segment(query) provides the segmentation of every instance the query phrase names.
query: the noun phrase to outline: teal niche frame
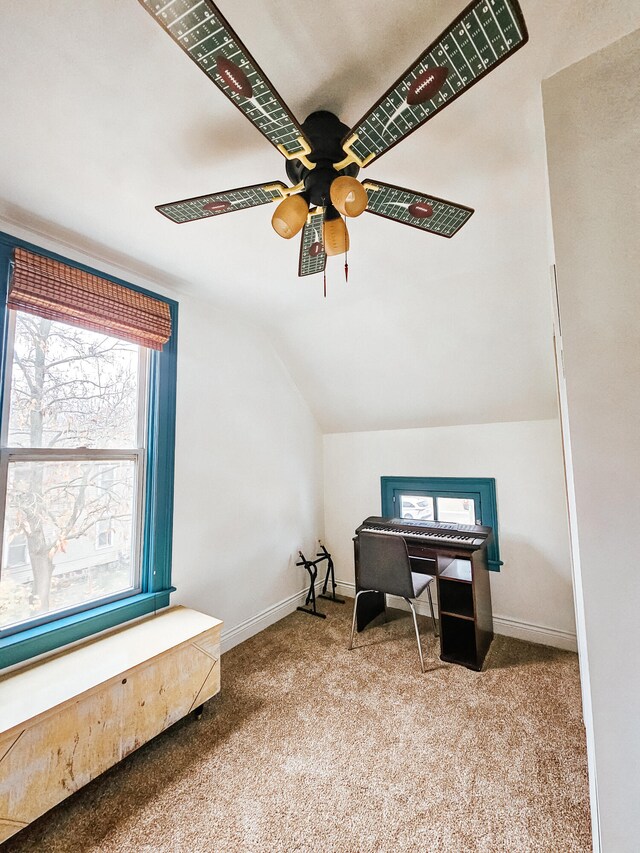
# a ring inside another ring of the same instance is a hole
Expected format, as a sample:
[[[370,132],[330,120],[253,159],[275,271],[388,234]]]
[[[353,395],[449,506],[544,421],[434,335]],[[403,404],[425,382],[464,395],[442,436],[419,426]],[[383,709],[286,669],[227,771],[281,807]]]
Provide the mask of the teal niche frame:
[[[425,477],[396,477],[382,476],[381,481],[381,509],[383,517],[396,517],[397,498],[400,494],[419,493],[434,497],[439,496],[474,498],[483,525],[491,527],[493,534],[487,547],[488,566],[491,571],[499,571],[503,563],[500,558],[495,478]]]
[[[4,233],[0,232],[0,412],[2,405],[6,360],[8,312],[6,306],[10,269],[14,247],[20,247],[79,269],[163,301],[169,306],[172,325],[171,337],[162,350],[151,352],[149,375],[145,506],[141,574],[141,589],[128,596],[4,636],[0,633],[0,670],[142,616],[152,613],[169,604],[170,595],[175,589],[171,584],[176,402],[178,307],[176,301]]]

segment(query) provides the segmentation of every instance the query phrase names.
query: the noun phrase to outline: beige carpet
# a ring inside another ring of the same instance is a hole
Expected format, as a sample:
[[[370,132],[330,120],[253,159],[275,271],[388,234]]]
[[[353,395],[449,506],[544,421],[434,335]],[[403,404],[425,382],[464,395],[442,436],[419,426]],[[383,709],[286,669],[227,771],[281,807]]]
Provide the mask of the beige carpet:
[[[428,673],[420,674],[412,622],[404,617],[359,634],[360,648],[347,651],[351,601],[344,606],[322,601],[325,621],[296,612],[222,657],[222,693],[206,706],[203,720],[185,719],[8,841],[3,852],[36,851],[40,853],[173,851],[332,851],[336,853],[502,851],[582,851],[591,850],[584,733],[581,720],[578,666],[576,655],[497,636],[482,674],[438,661],[433,634],[424,639]]]

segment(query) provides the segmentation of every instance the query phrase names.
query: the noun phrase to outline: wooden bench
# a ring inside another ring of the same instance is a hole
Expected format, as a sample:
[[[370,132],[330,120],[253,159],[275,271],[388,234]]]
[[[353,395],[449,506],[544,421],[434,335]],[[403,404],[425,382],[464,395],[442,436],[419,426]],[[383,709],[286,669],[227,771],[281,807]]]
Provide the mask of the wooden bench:
[[[185,715],[220,691],[220,620],[183,607],[174,607],[0,678],[0,843]]]

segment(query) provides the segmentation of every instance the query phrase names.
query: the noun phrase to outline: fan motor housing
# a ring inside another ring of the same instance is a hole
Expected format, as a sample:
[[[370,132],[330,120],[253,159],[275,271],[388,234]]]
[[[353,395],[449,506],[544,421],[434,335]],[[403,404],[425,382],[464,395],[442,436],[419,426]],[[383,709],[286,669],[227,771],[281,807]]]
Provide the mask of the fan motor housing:
[[[307,158],[317,166],[311,171],[297,159],[287,160],[286,165],[287,177],[295,185],[303,181],[305,188],[303,195],[312,206],[330,207],[330,186],[335,178],[342,175],[356,177],[359,172],[359,165],[352,163],[338,171],[333,164],[344,159],[345,152],[340,144],[349,131],[348,127],[329,111],[317,111],[309,115],[301,127],[311,146],[311,152]]]

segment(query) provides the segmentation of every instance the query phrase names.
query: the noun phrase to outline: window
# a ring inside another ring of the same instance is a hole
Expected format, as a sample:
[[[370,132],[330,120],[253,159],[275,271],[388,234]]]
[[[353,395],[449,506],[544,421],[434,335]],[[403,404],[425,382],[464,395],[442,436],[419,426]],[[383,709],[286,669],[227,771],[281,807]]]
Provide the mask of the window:
[[[498,571],[502,564],[499,554],[497,511],[495,480],[491,478],[437,478],[381,477],[382,497],[382,516],[389,517],[421,520],[464,525],[483,525],[492,527],[493,534],[487,549],[489,568]]]
[[[399,517],[403,518],[429,520],[434,520],[434,501],[433,497],[423,495],[409,494],[411,495],[401,494],[399,497]]]
[[[95,550],[99,549],[112,548],[114,540],[114,532],[112,519],[102,519],[96,523]]]
[[[5,666],[156,609],[169,602],[175,393],[175,331],[161,352],[102,330],[91,320],[85,328],[75,316],[71,325],[58,317],[5,308],[5,343],[2,354],[3,382],[0,464],[0,529],[4,538],[0,571],[0,666]],[[14,247],[27,245],[0,233],[0,274],[6,286]],[[33,247],[26,247],[54,265],[63,260]],[[84,275],[85,267],[64,265],[70,275]],[[104,285],[123,291],[124,283],[109,278]],[[169,306],[175,330],[176,303],[164,300]],[[86,278],[98,274],[87,269]],[[6,307],[6,290],[1,304]]]
[[[17,533],[8,537],[6,564],[7,568],[17,568],[15,567],[26,565],[27,561],[27,540],[25,534]]]
[[[54,613],[140,590],[140,523],[142,514],[146,425],[147,349],[106,335],[13,310],[9,317],[0,474],[0,482],[6,484],[0,509],[5,539],[15,541],[16,535],[25,541],[30,577],[10,577],[0,568],[0,590],[4,606],[0,610],[0,630],[9,630],[23,623],[46,620]],[[119,548],[114,550],[114,520],[118,520]]]
[[[429,520],[462,524],[473,525],[482,523],[476,517],[475,500],[471,497],[467,498],[436,496],[432,496],[425,493],[418,494],[412,493],[410,494],[399,494],[399,508],[398,517],[403,518]]]

